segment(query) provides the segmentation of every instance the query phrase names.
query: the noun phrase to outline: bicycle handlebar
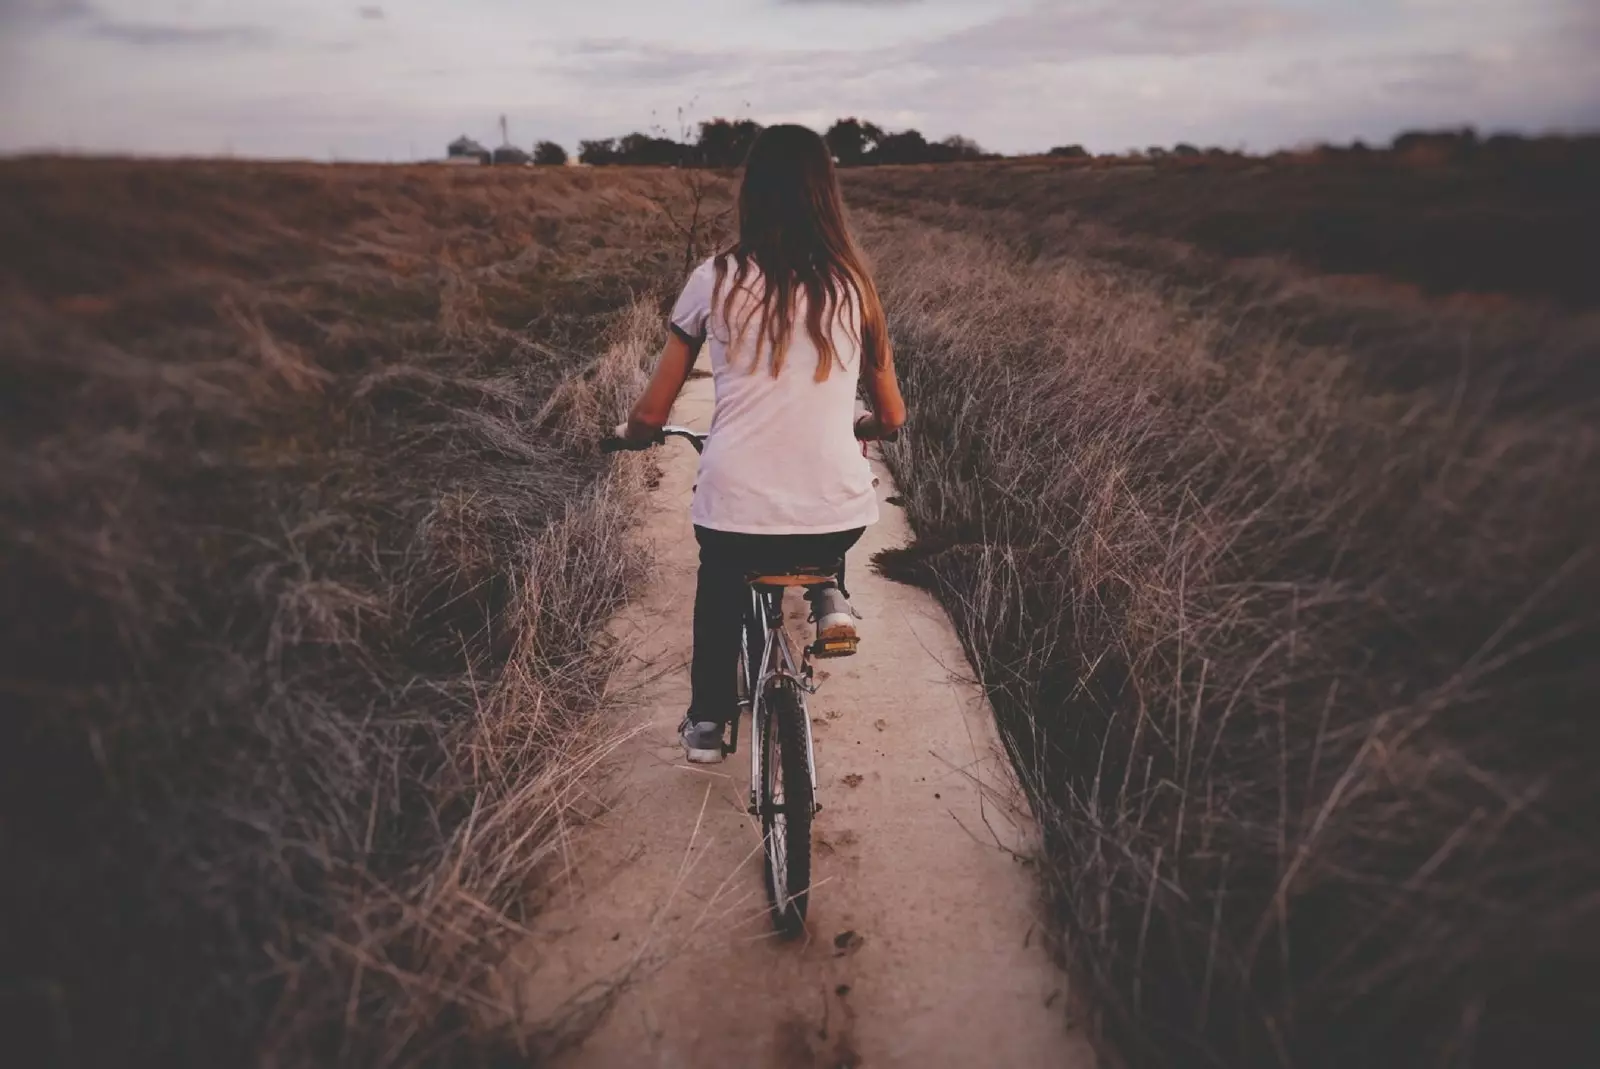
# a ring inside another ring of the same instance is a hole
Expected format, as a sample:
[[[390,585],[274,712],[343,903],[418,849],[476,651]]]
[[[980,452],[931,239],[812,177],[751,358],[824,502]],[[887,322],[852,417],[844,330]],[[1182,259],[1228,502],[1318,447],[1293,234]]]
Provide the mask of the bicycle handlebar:
[[[675,425],[666,425],[646,443],[636,444],[614,435],[603,438],[600,443],[601,452],[612,453],[620,451],[642,451],[663,443],[670,437],[680,437],[690,442],[698,454],[702,453],[708,435],[683,426]],[[900,432],[898,428],[880,438],[885,442],[893,442],[897,440]]]
[[[683,426],[667,425],[657,432],[650,441],[642,444],[635,444],[616,436],[608,436],[601,441],[600,446],[602,452],[610,453],[620,451],[641,451],[663,443],[670,437],[681,437],[690,442],[697,452],[702,452],[707,435]]]

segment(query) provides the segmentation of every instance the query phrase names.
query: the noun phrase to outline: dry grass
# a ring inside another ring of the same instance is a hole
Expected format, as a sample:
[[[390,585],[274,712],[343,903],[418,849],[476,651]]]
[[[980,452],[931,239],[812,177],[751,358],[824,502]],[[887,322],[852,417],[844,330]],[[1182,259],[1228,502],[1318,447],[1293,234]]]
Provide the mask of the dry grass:
[[[638,389],[659,336],[659,292],[676,281],[678,252],[648,176],[522,173],[35,160],[0,165],[0,372],[4,376],[5,718],[5,1009],[32,1027],[15,1041],[67,1064],[475,1064],[523,1043],[516,1005],[490,981],[584,801],[585,777],[608,742],[593,713],[616,654],[596,635],[637,579],[642,563],[628,543],[629,504],[644,485],[641,461],[603,462],[592,443]]]
[[[1379,321],[1399,358],[1405,337],[1479,338],[1495,311],[1409,296],[1373,303],[1285,271],[1270,284],[1328,323],[1346,313],[1351,343],[1314,343],[1270,303],[1243,317],[1224,270],[1264,270],[1216,264],[1212,291],[1184,279],[1128,268],[1128,256],[1096,257],[1105,244],[1039,241],[1018,214],[925,204],[867,220],[913,414],[907,438],[889,452],[920,541],[880,565],[940,593],[990,694],[1043,826],[1051,897],[1115,1045],[1135,1064],[1173,1066],[1472,1066],[1581,1064],[1600,1005],[1600,874],[1596,642],[1600,640],[1596,404],[1592,388],[1519,395],[1515,384],[1579,357],[1592,368],[1600,335],[1591,320],[1510,314],[1522,344],[1487,359],[1374,374],[1363,331]]]
[[[596,626],[626,594],[639,566],[621,539],[641,469],[604,465],[591,444],[637,388],[660,314],[650,295],[677,281],[696,214],[680,181],[659,174],[27,161],[0,167],[0,347],[5,447],[4,811],[6,1008],[28,1018],[65,1063],[470,1064],[527,1054],[529,1037],[492,970],[523,925],[608,741],[592,716],[614,657]],[[1276,261],[1227,262],[1152,218],[1142,237],[1094,215],[1100,190],[1064,210],[1023,164],[994,172],[886,170],[849,178],[856,196],[894,214],[867,217],[915,418],[892,456],[920,542],[886,566],[935,588],[954,614],[1044,826],[1050,895],[1115,1044],[1139,1065],[1490,1066],[1570,1061],[1600,1010],[1600,795],[1594,785],[1597,621],[1595,319],[1533,299],[1427,299],[1366,261],[1361,285]]]

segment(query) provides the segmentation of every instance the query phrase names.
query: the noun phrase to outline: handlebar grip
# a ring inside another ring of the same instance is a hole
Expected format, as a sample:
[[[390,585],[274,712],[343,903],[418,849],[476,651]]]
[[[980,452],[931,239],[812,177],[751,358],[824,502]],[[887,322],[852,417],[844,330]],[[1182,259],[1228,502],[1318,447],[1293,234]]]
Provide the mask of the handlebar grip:
[[[614,435],[608,435],[600,441],[600,448],[603,453],[612,453],[622,451],[644,451],[665,441],[665,435],[659,431],[654,434],[650,440],[642,443],[636,443],[624,438]]]

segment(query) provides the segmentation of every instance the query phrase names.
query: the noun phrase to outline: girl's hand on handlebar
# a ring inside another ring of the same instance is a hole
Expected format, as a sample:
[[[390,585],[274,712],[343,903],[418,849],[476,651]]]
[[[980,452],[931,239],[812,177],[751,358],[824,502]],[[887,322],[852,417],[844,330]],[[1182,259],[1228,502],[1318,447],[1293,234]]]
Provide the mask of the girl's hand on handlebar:
[[[857,417],[854,424],[854,433],[856,438],[864,443],[871,440],[877,440],[891,442],[895,441],[899,435],[899,427],[885,433],[880,421],[875,414],[868,412]]]
[[[629,438],[629,427],[626,422],[617,425],[610,436],[601,440],[600,447],[602,452],[633,451],[640,451],[648,449],[664,440],[663,436],[659,431],[644,440]]]

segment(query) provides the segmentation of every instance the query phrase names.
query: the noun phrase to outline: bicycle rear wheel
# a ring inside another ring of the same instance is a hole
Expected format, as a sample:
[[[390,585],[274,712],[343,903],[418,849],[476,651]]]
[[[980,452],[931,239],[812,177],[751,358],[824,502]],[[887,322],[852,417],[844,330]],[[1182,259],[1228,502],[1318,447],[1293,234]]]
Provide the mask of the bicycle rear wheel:
[[[762,779],[760,802],[764,838],[765,872],[775,927],[786,937],[803,931],[810,884],[811,834],[814,800],[806,749],[804,709],[793,681],[779,678],[770,684],[764,699],[766,714],[762,719]]]

